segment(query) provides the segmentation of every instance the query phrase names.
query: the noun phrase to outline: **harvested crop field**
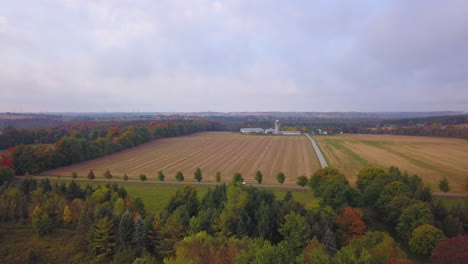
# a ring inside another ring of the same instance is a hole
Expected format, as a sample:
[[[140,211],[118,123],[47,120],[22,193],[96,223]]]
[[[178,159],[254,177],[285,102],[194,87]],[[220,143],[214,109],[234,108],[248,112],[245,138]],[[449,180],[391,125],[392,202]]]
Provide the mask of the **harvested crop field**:
[[[136,178],[140,173],[144,173],[151,179],[156,179],[158,170],[162,170],[166,176],[166,180],[171,181],[175,180],[176,171],[183,171],[186,181],[193,181],[193,171],[198,167],[202,169],[203,175],[203,181],[215,181],[215,173],[220,170],[222,177],[222,181],[231,181],[233,173],[240,172],[248,183],[254,183],[254,174],[257,169],[262,171],[265,184],[276,183],[276,174],[282,170],[286,175],[285,184],[291,184],[295,185],[296,177],[302,175],[310,175],[319,169],[318,161],[309,140],[304,136],[243,135],[238,133],[224,132],[207,132],[186,136],[156,140],[128,150],[93,160],[44,172],[45,175],[71,175],[71,172],[76,171],[80,177],[85,177],[89,170],[94,170],[97,177],[101,178],[105,170],[110,170],[113,176],[122,177],[126,172],[130,178]]]
[[[399,167],[401,171],[406,171],[410,174],[417,174],[436,191],[439,180],[443,177],[446,176],[452,186],[452,191],[462,191],[462,187],[468,175],[468,140],[445,138],[428,137],[381,135],[372,135],[358,134],[356,135],[314,136],[332,166],[345,173],[345,174],[351,182],[355,181],[358,171],[364,167],[371,166],[386,168],[393,165]]]

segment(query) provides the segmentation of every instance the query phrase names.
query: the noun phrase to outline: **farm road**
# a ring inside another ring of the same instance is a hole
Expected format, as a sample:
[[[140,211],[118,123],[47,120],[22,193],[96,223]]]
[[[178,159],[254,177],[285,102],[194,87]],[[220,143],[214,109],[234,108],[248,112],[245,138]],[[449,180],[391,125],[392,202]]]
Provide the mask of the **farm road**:
[[[324,168],[328,166],[326,161],[321,152],[315,140],[311,138],[307,133],[306,135],[311,142],[317,156],[319,160],[321,167]]]

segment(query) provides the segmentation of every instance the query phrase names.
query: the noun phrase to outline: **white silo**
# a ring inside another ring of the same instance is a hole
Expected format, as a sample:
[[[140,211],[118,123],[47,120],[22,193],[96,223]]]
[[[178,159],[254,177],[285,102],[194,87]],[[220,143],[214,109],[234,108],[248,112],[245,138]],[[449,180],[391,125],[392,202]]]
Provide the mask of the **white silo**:
[[[275,122],[275,134],[278,134],[276,135],[280,134],[280,122],[281,121],[277,120]]]

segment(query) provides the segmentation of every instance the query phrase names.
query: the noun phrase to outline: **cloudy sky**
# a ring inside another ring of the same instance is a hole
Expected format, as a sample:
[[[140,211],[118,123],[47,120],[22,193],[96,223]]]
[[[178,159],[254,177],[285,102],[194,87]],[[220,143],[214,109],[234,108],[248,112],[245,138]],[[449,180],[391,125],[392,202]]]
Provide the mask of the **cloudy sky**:
[[[80,112],[99,111],[373,111],[409,111],[468,110],[468,0],[392,0],[344,1],[324,0],[314,1],[228,0],[89,0],[0,0],[0,111]]]

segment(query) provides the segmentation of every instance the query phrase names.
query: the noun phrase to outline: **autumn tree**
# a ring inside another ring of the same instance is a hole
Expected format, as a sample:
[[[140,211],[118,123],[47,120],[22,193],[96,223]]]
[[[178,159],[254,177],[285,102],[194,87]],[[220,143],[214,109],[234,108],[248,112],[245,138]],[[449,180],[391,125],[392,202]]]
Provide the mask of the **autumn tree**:
[[[283,184],[285,181],[285,174],[283,172],[279,172],[276,177],[276,178],[278,182],[278,183]]]
[[[202,172],[200,168],[197,168],[194,172],[194,179],[199,183],[200,183],[203,177],[202,176]]]
[[[181,182],[184,181],[184,176],[182,172],[180,171],[177,172],[175,177],[177,181]]]
[[[113,251],[116,246],[116,241],[115,234],[113,228],[113,222],[106,216],[101,219],[95,224],[92,232],[89,238],[90,245],[96,256],[96,262],[107,262],[112,259]]]
[[[263,179],[263,175],[261,171],[259,170],[257,170],[255,174],[255,175],[254,179],[259,183],[257,184],[261,184]]]
[[[337,216],[336,222],[337,230],[337,239],[340,245],[345,245],[351,240],[364,234],[366,226],[362,219],[363,215],[362,209],[349,207],[345,207],[343,213]]]
[[[458,263],[465,263],[468,258],[468,235],[464,236],[461,236],[454,238],[449,239],[439,242],[435,247],[432,252],[431,258],[431,262],[435,264]]]
[[[158,180],[160,181],[164,181],[165,177],[164,173],[162,173],[164,172],[160,170],[159,172],[158,170]]]
[[[444,195],[445,197],[445,193],[449,192],[451,190],[451,186],[450,188],[449,183],[445,176],[441,181],[440,179],[438,186],[441,191],[444,192]]]
[[[217,171],[215,177],[217,183],[220,183],[221,179],[221,172],[219,171]]]
[[[413,230],[409,243],[410,249],[414,252],[423,255],[430,255],[434,247],[441,241],[445,240],[445,236],[441,230],[429,224],[423,224]]]
[[[93,171],[94,170],[90,170],[88,174],[88,179],[92,180],[95,179],[95,175]]]
[[[64,213],[63,211],[62,219],[65,225],[67,225],[71,223],[72,219],[72,213],[69,206],[67,204],[64,208]]]

